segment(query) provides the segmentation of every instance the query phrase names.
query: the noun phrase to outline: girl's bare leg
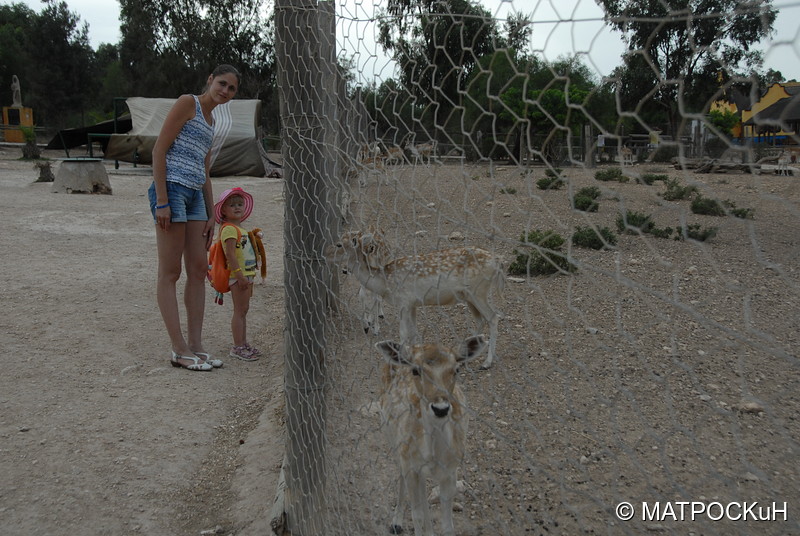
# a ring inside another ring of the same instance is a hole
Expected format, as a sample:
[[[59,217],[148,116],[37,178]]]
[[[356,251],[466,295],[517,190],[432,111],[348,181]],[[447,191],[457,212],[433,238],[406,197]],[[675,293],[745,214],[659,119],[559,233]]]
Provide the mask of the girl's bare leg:
[[[247,342],[247,335],[246,316],[249,310],[250,300],[252,293],[252,285],[244,289],[237,283],[230,286],[233,303],[233,314],[231,322],[231,328],[234,346],[244,346]]]

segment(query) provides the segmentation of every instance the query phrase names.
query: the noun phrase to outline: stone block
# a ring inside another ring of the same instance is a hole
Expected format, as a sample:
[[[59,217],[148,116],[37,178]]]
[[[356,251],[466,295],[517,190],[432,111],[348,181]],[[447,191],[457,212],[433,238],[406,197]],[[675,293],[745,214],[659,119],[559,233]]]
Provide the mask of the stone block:
[[[103,164],[99,159],[83,158],[85,159],[66,159],[61,163],[55,176],[52,191],[56,193],[78,193],[113,194],[107,173]]]

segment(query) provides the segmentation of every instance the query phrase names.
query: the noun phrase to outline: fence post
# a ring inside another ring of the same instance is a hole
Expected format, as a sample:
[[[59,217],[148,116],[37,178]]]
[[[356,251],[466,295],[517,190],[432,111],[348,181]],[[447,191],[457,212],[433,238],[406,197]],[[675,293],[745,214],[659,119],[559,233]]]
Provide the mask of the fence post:
[[[595,153],[596,145],[591,124],[584,125],[583,134],[584,158],[584,163],[587,168],[592,168],[596,167],[595,160]]]
[[[275,0],[276,54],[282,124],[285,195],[286,202],[284,231],[285,249],[284,283],[286,295],[285,359],[284,385],[286,406],[286,456],[284,503],[287,532],[297,536],[324,535],[326,514],[325,485],[325,435],[327,408],[325,403],[327,306],[327,285],[330,280],[330,271],[324,262],[323,253],[330,230],[327,204],[330,194],[329,179],[326,175],[325,122],[320,119],[325,111],[322,82],[318,9],[316,0]]]
[[[319,51],[319,63],[321,71],[321,82],[320,87],[324,145],[322,149],[324,157],[323,166],[323,178],[326,182],[327,201],[324,203],[327,208],[327,220],[323,235],[326,244],[332,244],[340,237],[344,211],[339,156],[339,138],[341,134],[338,128],[340,110],[338,96],[339,88],[338,81],[339,75],[336,63],[336,28],[334,3],[329,0],[321,0],[318,5],[320,46]],[[339,281],[338,272],[329,271],[327,285],[327,298],[329,308],[333,311],[338,310]]]

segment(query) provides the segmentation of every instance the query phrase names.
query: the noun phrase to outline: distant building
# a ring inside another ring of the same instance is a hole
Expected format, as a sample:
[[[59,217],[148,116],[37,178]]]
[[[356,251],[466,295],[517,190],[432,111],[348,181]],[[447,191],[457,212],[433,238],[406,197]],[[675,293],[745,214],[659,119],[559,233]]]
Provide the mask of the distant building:
[[[772,84],[755,102],[751,102],[751,98],[735,89],[731,90],[727,99],[714,102],[710,109],[738,113],[741,122],[733,129],[732,135],[737,138],[748,139],[776,144],[797,144],[796,136],[800,128],[800,82],[784,82]]]

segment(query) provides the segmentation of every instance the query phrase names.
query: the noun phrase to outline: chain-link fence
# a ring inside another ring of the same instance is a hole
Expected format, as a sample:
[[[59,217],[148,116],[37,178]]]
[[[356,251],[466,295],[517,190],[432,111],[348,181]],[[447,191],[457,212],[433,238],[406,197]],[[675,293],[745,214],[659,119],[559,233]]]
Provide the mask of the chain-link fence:
[[[389,428],[430,420],[424,396],[404,420],[381,419],[382,357],[374,343],[399,339],[411,294],[422,304],[448,289],[430,283],[431,274],[450,285],[463,284],[460,304],[417,307],[416,323],[420,341],[455,348],[480,329],[470,314],[478,285],[459,271],[477,258],[425,263],[426,275],[392,259],[452,248],[480,248],[501,261],[506,282],[489,294],[500,319],[495,363],[485,371],[478,360],[463,365],[456,376],[468,400],[460,417],[451,411],[447,426],[469,418],[454,507],[455,534],[800,534],[798,490],[800,279],[797,132],[799,87],[758,64],[753,46],[775,22],[776,8],[765,2],[658,3],[604,2],[604,28],[618,28],[630,49],[613,69],[598,74],[595,63],[604,42],[595,34],[584,54],[551,57],[532,46],[542,28],[575,27],[582,19],[578,8],[556,21],[534,22],[543,3],[505,2],[495,9],[460,1],[336,6],[311,0],[280,0],[275,4],[286,194],[286,460],[274,527],[281,534],[387,534],[392,523],[413,531],[411,511],[393,520],[400,472],[396,462],[414,447],[392,448],[386,438]],[[422,427],[415,437],[422,449],[420,470],[439,467],[454,448],[438,431]],[[358,274],[355,264],[377,258],[362,239],[379,236],[392,253]],[[326,259],[343,233],[358,243],[336,264]],[[436,534],[441,533],[439,498],[430,480],[427,491]],[[422,373],[418,382],[437,382]]]

